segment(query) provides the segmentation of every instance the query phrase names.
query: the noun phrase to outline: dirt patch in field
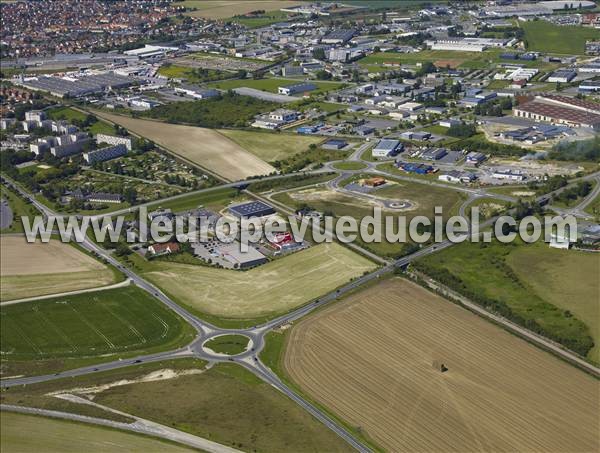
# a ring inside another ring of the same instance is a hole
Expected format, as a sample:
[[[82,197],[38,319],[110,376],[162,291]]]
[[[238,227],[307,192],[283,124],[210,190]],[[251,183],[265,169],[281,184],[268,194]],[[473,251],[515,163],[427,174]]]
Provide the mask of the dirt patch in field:
[[[175,379],[181,376],[200,374],[207,370],[201,369],[175,370],[170,369],[159,369],[151,372],[136,379],[124,379],[97,386],[75,388],[49,393],[48,396],[54,396],[68,394],[85,395],[91,399],[97,394],[115,387],[139,383],[152,382]]]
[[[175,154],[185,159],[219,175],[226,179],[233,181],[245,179],[251,176],[269,174],[276,170],[272,166],[246,151],[232,140],[213,130],[199,127],[172,124],[148,120],[139,119],[96,111],[97,116],[118,124],[134,133],[151,140]]]
[[[599,402],[598,380],[469,312],[403,279],[391,279],[358,293],[302,321],[291,330],[283,366],[293,380],[320,403],[326,406],[352,426],[358,427],[384,449],[391,451],[536,451],[557,452],[598,450]]]
[[[447,68],[445,67],[456,68],[466,60],[459,60],[451,59],[449,60],[440,60],[434,61],[434,65],[439,68]]]

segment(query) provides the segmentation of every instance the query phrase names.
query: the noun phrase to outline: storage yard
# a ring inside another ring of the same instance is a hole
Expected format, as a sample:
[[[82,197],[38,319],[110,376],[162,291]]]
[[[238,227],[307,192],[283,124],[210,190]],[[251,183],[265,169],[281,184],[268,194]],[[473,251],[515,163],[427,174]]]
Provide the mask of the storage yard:
[[[332,410],[351,426],[358,427],[384,449],[398,451],[593,451],[597,443],[599,417],[597,406],[598,385],[595,379],[463,309],[406,280],[392,279],[361,292],[300,322],[289,334],[284,366],[291,379],[312,397]]]

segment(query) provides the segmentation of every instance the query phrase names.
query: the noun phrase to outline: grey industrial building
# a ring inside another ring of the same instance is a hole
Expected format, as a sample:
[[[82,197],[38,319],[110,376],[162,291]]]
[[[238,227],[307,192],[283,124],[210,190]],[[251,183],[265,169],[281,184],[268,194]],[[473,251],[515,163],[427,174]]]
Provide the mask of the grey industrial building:
[[[61,98],[66,97],[78,97],[106,91],[125,88],[134,84],[137,80],[130,78],[117,75],[113,73],[100,74],[85,76],[75,79],[70,79],[51,76],[42,76],[32,79],[22,81],[17,83],[27,88],[38,91],[44,91]]]
[[[254,217],[261,217],[273,214],[276,212],[273,207],[263,202],[259,201],[253,201],[251,202],[245,203],[229,207],[229,210],[232,214],[241,219],[245,218],[246,219]]]

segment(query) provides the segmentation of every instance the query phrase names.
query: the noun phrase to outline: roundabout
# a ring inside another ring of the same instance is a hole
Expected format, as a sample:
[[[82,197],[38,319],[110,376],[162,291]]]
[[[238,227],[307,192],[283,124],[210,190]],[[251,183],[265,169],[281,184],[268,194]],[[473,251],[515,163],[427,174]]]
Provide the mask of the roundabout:
[[[202,343],[201,348],[205,354],[221,357],[237,356],[253,348],[254,344],[253,340],[245,335],[237,334],[219,334],[208,338]]]

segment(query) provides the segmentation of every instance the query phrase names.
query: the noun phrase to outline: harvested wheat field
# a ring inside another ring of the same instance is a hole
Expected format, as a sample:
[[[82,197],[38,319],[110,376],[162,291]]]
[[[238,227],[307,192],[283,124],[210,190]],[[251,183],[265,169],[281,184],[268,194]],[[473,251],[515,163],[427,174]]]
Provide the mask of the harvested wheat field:
[[[231,181],[242,180],[252,176],[269,174],[276,170],[272,166],[250,153],[246,151],[232,140],[211,129],[166,123],[129,117],[101,112],[95,112],[97,116],[117,124],[136,134],[151,140],[175,154],[181,157]]]
[[[57,240],[52,240],[46,244],[39,242],[28,244],[23,236],[0,236],[0,301],[39,296],[102,286],[113,283],[115,279],[113,272],[102,264],[69,244],[65,244]]]
[[[599,417],[600,385],[599,381],[564,362],[493,325],[464,309],[445,300],[406,280],[395,278],[358,293],[300,322],[290,333],[284,366],[291,379],[317,400],[352,425],[360,428],[381,447],[390,451],[430,452],[435,451],[494,451],[595,452],[599,450]],[[448,370],[440,372],[440,363]]]

